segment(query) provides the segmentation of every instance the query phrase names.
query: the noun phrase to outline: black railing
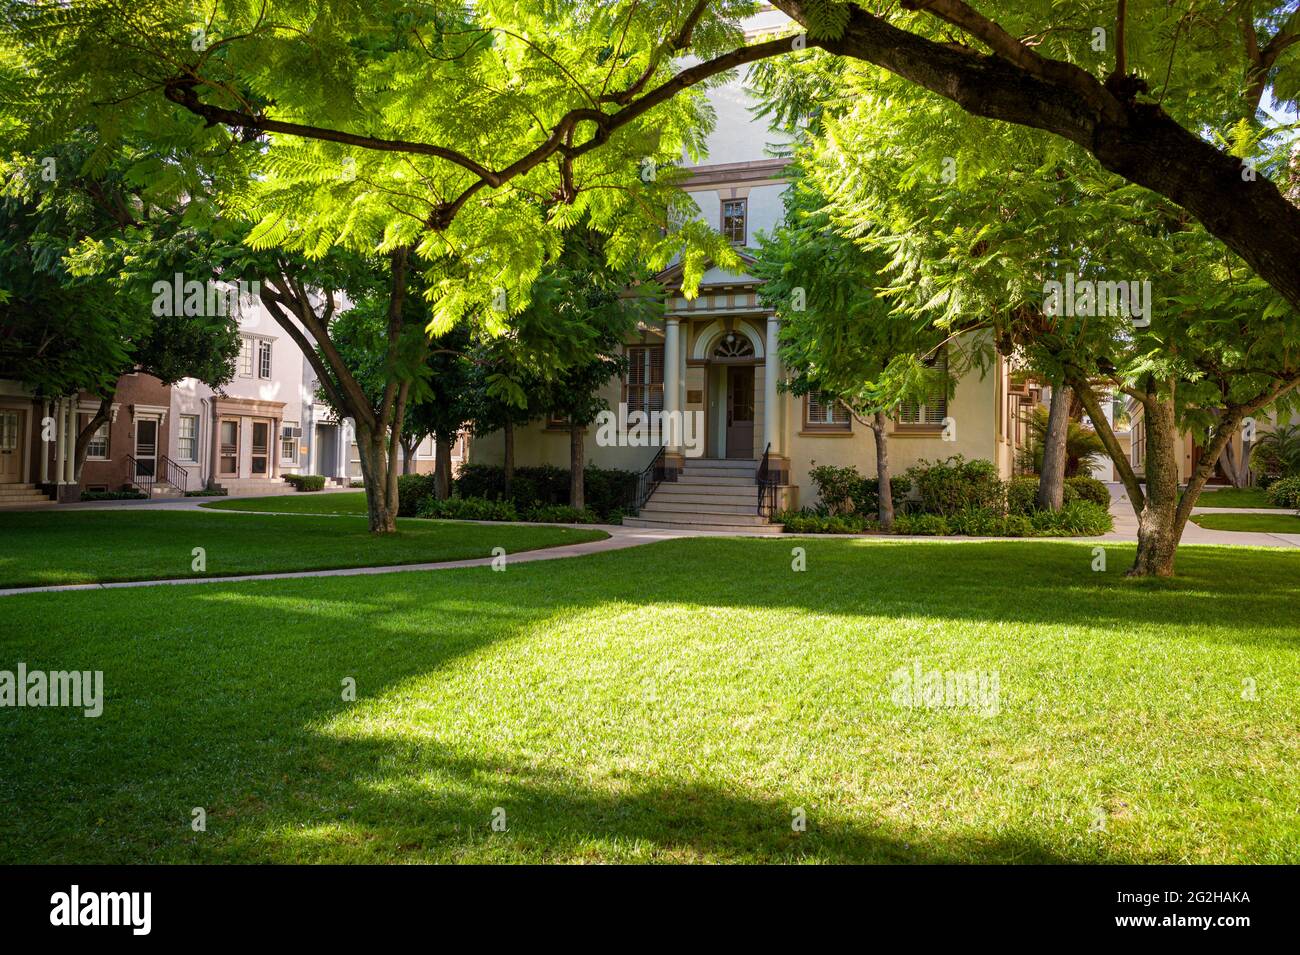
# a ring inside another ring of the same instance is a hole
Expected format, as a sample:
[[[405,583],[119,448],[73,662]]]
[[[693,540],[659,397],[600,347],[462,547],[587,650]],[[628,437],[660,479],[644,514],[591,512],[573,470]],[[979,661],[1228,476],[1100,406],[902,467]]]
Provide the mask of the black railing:
[[[162,478],[182,492],[187,491],[188,470],[178,465],[168,457],[163,455],[158,460],[162,470]]]
[[[760,466],[756,474],[757,492],[757,513],[770,519],[776,510],[778,475],[773,474],[770,462],[770,442],[766,447]]]
[[[148,495],[152,495],[152,489],[156,481],[156,459],[147,459],[143,462],[128,454],[126,460],[131,483],[142,490]],[[141,467],[143,463],[150,466],[147,470]]]
[[[651,462],[638,476],[637,483],[633,497],[628,503],[629,512],[633,515],[637,514],[657,487],[665,478],[665,447],[660,447]]]

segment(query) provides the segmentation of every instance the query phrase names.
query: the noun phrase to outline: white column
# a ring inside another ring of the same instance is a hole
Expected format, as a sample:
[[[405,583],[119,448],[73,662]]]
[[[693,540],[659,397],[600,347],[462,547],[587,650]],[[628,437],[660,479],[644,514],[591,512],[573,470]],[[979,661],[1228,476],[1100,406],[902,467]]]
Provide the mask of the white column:
[[[768,315],[767,320],[767,332],[765,346],[764,369],[764,406],[763,443],[764,447],[771,445],[772,454],[782,453],[780,430],[778,426],[778,381],[779,375],[778,346],[778,336],[779,324],[776,315]]]
[[[44,440],[45,432],[45,419],[52,416],[51,402],[47,399],[42,401],[42,418],[40,425],[41,442],[39,475],[41,484],[49,483],[49,454],[50,450],[48,442]]]
[[[67,399],[67,422],[66,433],[67,447],[65,453],[65,483],[72,484],[76,482],[75,473],[75,451],[79,420],[77,411],[79,400],[77,395]]]
[[[664,379],[664,402],[667,421],[672,422],[679,418],[681,407],[680,340],[680,328],[678,318],[667,318],[665,326]],[[677,450],[680,438],[679,429],[670,432],[669,451]]]
[[[54,475],[56,483],[61,484],[65,482],[65,455],[66,445],[65,436],[66,426],[65,399],[59,397],[54,404],[55,436],[55,460]]]

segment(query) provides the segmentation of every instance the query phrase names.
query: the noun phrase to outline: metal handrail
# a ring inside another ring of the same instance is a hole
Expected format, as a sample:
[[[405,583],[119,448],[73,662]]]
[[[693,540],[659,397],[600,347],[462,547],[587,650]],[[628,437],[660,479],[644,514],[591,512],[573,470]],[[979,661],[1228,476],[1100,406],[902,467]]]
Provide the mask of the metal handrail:
[[[779,482],[772,476],[770,462],[770,450],[771,446],[770,441],[765,449],[759,469],[756,473],[757,495],[756,513],[761,516],[765,516],[770,519],[776,510],[776,490]]]
[[[164,480],[183,492],[187,490],[188,470],[172,461],[168,456],[163,455],[158,458],[158,462],[164,467]]]
[[[632,499],[628,502],[630,511],[634,514],[638,513],[665,476],[665,462],[666,448],[661,446],[648,466],[639,473],[637,480],[637,485]]]
[[[151,496],[153,487],[156,481],[157,459],[155,459],[155,474],[144,474],[140,472],[139,462],[133,455],[127,454],[126,459],[132,484],[145,490]]]

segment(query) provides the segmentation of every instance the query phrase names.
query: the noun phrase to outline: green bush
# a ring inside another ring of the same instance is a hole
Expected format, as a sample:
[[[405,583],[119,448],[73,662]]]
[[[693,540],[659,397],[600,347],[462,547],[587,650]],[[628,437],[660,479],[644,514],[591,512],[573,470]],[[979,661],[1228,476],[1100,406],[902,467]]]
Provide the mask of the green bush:
[[[436,477],[432,474],[407,474],[398,477],[398,495],[399,503],[398,516],[409,517],[420,515],[426,501],[434,499],[436,495]]]
[[[84,501],[131,500],[144,499],[149,496],[141,491],[126,488],[116,491],[81,491],[79,500]]]
[[[1111,496],[1106,484],[1094,478],[1087,476],[1078,476],[1065,479],[1065,487],[1068,491],[1072,491],[1078,500],[1088,501],[1104,508],[1109,509],[1111,502]]]
[[[1109,532],[1113,527],[1113,520],[1108,509],[1091,501],[1077,500],[1067,504],[1058,512],[1038,511],[1030,516],[1029,520],[1034,536],[1056,537],[1061,536],[1094,536]]]
[[[500,521],[519,521],[519,515],[512,502],[477,498],[463,498],[457,497],[441,500],[428,496],[423,499],[417,516],[426,518],[457,520]]]
[[[1007,483],[1006,490],[1007,514],[1012,515],[1028,515],[1036,509],[1036,500],[1040,482],[1038,476],[1034,475],[1012,477]]]
[[[198,490],[186,491],[184,496],[189,497],[204,497],[227,496],[228,492],[223,488],[203,488]]]
[[[1271,483],[1266,491],[1269,502],[1276,506],[1300,509],[1300,476],[1282,478]]]
[[[1005,519],[998,512],[985,508],[968,508],[950,515],[946,520],[950,533],[957,535],[974,536],[1002,536]]]
[[[364,481],[359,479],[354,479],[349,482],[349,487],[358,489],[360,488],[364,488]]]
[[[943,516],[929,513],[901,515],[895,518],[894,532],[903,535],[945,536],[951,533],[947,520]]]
[[[831,516],[857,514],[870,517],[878,513],[879,503],[878,478],[865,478],[852,466],[821,465],[812,467],[808,474],[816,487],[819,504],[816,511]],[[899,507],[908,494],[909,482],[902,478],[891,481],[891,494],[895,507]]]
[[[566,505],[544,505],[526,511],[522,516],[523,520],[530,522],[549,523],[589,524],[600,523],[601,519],[595,512],[589,509],[576,509]]]
[[[322,475],[313,475],[291,474],[285,476],[285,480],[296,488],[300,492],[313,492],[323,490],[326,478]]]
[[[1032,536],[1034,532],[1030,519],[1026,516],[1018,514],[1010,514],[1002,519],[1001,536],[1012,537],[1027,537]]]
[[[944,516],[970,508],[987,509],[1002,513],[1006,507],[1005,488],[992,462],[981,458],[968,461],[958,455],[938,462],[922,461],[907,470],[905,475],[920,496],[922,513]]]
[[[553,505],[570,505],[570,474],[569,470],[548,466],[516,468],[509,498],[520,512]],[[584,494],[587,507],[607,520],[617,513],[621,517],[635,492],[639,476],[637,472],[588,466],[584,470]],[[495,465],[471,464],[463,467],[456,481],[457,493],[466,498],[504,499],[504,468]]]
[[[813,512],[781,512],[774,516],[774,522],[782,524],[787,533],[816,534],[853,534],[875,529],[875,523],[857,514],[834,515],[820,514]]]

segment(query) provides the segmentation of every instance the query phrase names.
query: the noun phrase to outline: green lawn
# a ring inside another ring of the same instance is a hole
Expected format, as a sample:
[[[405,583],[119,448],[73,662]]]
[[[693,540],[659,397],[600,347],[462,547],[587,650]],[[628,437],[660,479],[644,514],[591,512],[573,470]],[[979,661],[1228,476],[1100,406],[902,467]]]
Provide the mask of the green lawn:
[[[607,536],[603,532],[560,528],[413,520],[399,521],[399,534],[380,538],[369,534],[365,518],[265,515],[124,508],[120,509],[0,513],[0,587],[97,582],[303,570],[451,560],[490,556],[494,546],[510,552],[596,540]],[[192,569],[194,547],[205,549],[206,570]]]
[[[791,571],[791,540],[689,539],[568,560],[466,570],[18,596],[1,599],[0,667],[104,670],[106,703],[98,720],[67,709],[0,709],[0,862],[824,861],[1300,862],[1300,639],[1293,610],[1300,598],[1300,553],[1237,548],[1183,547],[1175,581],[1126,580],[1132,546],[1107,546],[1108,571],[1092,572],[1094,544],[1052,542],[955,543],[801,539],[808,570]],[[917,707],[893,698],[895,672],[921,668],[998,674],[996,707]],[[207,832],[191,831],[192,807],[206,809]],[[343,702],[340,686],[355,678],[358,700]],[[794,810],[806,813],[807,831],[792,831]],[[499,807],[508,830],[490,827]]]
[[[1255,488],[1238,489],[1234,488],[1225,488],[1217,490],[1206,491],[1201,494],[1196,503],[1199,507],[1268,508],[1276,507],[1268,499],[1265,491]]]
[[[365,492],[301,492],[297,494],[258,498],[239,498],[219,499],[200,505],[206,508],[240,511],[306,514],[346,514],[365,515],[367,511]]]
[[[1200,526],[1207,529],[1231,531],[1300,534],[1300,517],[1290,512],[1279,512],[1272,513],[1248,514],[1231,513],[1194,515],[1191,519]]]

